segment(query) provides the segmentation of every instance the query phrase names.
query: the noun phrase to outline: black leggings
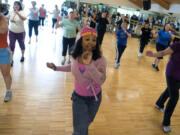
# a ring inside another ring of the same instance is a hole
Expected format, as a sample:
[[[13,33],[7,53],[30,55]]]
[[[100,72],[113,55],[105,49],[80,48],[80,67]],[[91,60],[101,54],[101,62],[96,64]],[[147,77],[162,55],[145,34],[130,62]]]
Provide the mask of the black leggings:
[[[158,43],[157,42],[156,47],[157,52],[162,51],[168,48],[170,46],[166,45],[168,46],[164,45]],[[159,59],[163,59],[163,57],[156,57]]]
[[[101,47],[103,39],[105,32],[105,31],[98,30],[98,38],[97,36],[98,43]]]
[[[116,63],[119,63],[120,61],[120,59],[122,55],[126,48],[127,47],[119,44],[116,44]]]
[[[29,37],[32,37],[32,30],[34,27],[35,35],[38,36],[38,29],[39,21],[29,20],[29,25],[28,23],[29,29]]]
[[[52,28],[54,28],[56,23],[57,23],[57,19],[53,18],[52,21]]]
[[[143,53],[145,46],[149,43],[146,41],[140,40],[139,51],[141,53]]]
[[[170,124],[170,120],[173,113],[176,105],[178,101],[179,97],[180,81],[178,81],[172,77],[166,76],[167,83],[167,87],[163,93],[161,95],[157,101],[156,104],[162,108],[164,107],[164,104],[168,98],[169,98],[168,102],[166,106],[164,115],[163,124],[165,126],[169,126]]]
[[[67,50],[67,48],[70,56],[71,52],[71,51],[75,43],[75,38],[67,38],[63,37],[63,47],[62,56],[66,56]]]
[[[44,26],[44,22],[45,18],[39,17],[39,25],[40,25]]]

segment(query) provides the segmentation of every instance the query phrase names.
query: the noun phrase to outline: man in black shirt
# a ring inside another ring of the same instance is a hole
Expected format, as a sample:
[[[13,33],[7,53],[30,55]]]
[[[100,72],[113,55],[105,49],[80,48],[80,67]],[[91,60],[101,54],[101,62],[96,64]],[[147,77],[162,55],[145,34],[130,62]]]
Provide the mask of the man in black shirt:
[[[98,24],[97,29],[98,34],[97,41],[98,39],[98,44],[101,46],[105,32],[106,32],[106,25],[111,23],[110,22],[110,21],[108,17],[108,12],[106,11],[102,13],[102,16],[97,19]]]
[[[140,39],[140,43],[139,52],[138,56],[141,57],[143,53],[145,47],[148,43],[151,36],[151,34],[153,34],[152,28],[151,30],[149,27],[150,26],[149,21],[145,21],[145,27],[141,28],[142,33]]]

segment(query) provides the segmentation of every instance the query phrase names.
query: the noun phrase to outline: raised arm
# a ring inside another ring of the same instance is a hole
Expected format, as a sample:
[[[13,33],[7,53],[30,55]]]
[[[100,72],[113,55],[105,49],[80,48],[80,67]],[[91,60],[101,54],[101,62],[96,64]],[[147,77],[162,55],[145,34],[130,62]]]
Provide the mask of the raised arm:
[[[153,32],[152,35],[153,33],[153,38],[158,38],[159,36],[159,35],[155,30],[151,31]]]
[[[174,53],[173,52],[173,51],[169,46],[168,48],[162,51],[156,52],[158,53],[154,53],[151,51],[147,51],[146,54],[147,56],[152,57],[160,57]]]
[[[54,70],[55,71],[60,71],[67,72],[71,72],[71,64],[69,64],[65,66],[57,66],[53,63],[47,63],[47,67]]]
[[[60,16],[58,16],[56,25],[56,29],[63,26],[61,25],[63,24],[60,24],[61,19],[62,20]]]
[[[23,15],[22,15],[17,11],[14,12],[19,16],[21,20],[25,21],[26,19],[27,18]]]
[[[8,28],[7,21],[6,17],[2,16],[0,16],[0,33],[2,33],[2,34],[8,31]]]
[[[127,36],[131,38],[131,33],[130,33],[126,31],[126,34],[129,35]]]

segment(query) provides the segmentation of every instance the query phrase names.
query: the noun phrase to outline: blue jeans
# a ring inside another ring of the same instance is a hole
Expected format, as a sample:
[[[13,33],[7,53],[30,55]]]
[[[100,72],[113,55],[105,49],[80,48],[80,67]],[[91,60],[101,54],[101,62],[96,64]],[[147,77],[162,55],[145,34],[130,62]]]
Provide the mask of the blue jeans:
[[[88,135],[88,128],[89,126],[93,121],[99,108],[101,102],[102,96],[102,94],[100,93],[97,95],[98,99],[98,101],[96,101],[94,97],[84,97],[80,96],[74,92],[73,91],[72,97],[72,99],[71,97],[73,104],[72,102],[73,118],[73,126],[74,130],[73,135]]]
[[[34,28],[35,35],[38,36],[38,31],[39,21],[29,20],[29,25],[28,23],[29,29],[29,36],[31,39],[32,35],[32,29]]]

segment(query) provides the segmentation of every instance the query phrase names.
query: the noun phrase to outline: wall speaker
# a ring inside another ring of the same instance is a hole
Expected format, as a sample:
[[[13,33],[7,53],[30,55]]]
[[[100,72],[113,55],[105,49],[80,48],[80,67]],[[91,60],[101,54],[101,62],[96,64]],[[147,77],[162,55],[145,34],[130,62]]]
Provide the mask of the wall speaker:
[[[151,7],[151,0],[143,0],[143,9],[145,10],[149,10]]]

